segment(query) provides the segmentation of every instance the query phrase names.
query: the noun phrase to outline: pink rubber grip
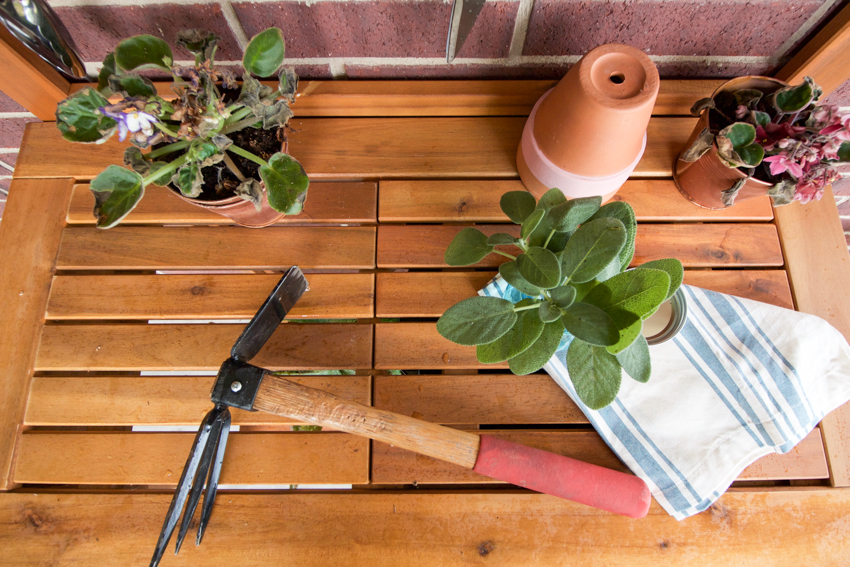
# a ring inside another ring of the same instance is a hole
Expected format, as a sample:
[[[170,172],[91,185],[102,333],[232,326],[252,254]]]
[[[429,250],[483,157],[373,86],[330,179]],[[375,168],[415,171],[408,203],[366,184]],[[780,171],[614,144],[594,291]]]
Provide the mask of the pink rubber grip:
[[[473,470],[478,473],[536,491],[556,496],[614,513],[636,518],[644,517],[648,511],[651,499],[650,491],[644,481],[637,477],[549,452],[521,445],[486,435],[481,435],[480,450]]]

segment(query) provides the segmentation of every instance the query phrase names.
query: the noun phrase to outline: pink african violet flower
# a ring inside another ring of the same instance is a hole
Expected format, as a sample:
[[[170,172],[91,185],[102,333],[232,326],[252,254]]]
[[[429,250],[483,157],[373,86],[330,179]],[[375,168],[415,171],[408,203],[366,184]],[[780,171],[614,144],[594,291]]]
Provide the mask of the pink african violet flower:
[[[770,173],[775,176],[783,173],[787,171],[796,178],[799,178],[803,176],[803,170],[801,166],[795,162],[789,159],[787,155],[783,154],[778,154],[764,158],[764,161],[770,163]]]
[[[794,196],[794,200],[797,200],[804,204],[808,203],[813,200],[819,200],[823,194],[823,186],[819,186],[819,184],[814,181],[805,181],[797,184]]]
[[[735,115],[737,119],[742,119],[749,115],[749,109],[744,105],[739,105],[735,111]]]

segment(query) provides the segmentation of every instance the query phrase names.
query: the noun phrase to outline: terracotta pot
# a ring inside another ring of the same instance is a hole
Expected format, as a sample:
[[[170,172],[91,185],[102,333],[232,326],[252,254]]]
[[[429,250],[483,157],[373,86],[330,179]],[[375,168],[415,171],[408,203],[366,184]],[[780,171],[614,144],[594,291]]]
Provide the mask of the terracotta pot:
[[[646,55],[633,47],[617,44],[609,44],[595,48],[584,56],[551,91],[547,92],[536,104],[526,124],[517,156],[518,169],[525,186],[537,197],[556,185],[569,198],[603,195],[610,198],[628,177],[641,158],[646,142],[645,135],[660,84],[657,69]]]
[[[673,173],[674,182],[681,193],[698,206],[710,209],[727,209],[722,200],[722,193],[747,176],[740,169],[727,167],[719,160],[715,145],[696,162],[687,162],[677,158]],[[784,87],[787,83],[768,77],[748,76],[733,79],[718,87],[712,96],[724,91],[733,91],[748,88],[756,88],[768,93]],[[745,200],[765,195],[772,184],[751,177],[740,190],[735,199],[735,203]],[[705,111],[700,117],[683,151],[689,148],[702,130],[708,126],[709,112]]]

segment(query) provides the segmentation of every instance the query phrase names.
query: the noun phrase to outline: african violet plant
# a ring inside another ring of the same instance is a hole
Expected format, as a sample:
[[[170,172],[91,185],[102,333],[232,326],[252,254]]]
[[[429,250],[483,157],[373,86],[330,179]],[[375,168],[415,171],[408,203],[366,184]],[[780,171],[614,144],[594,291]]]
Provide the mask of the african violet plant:
[[[228,102],[219,88],[239,89],[234,73],[213,67],[218,38],[215,34],[198,30],[181,31],[176,42],[194,55],[194,66],[175,65],[171,49],[163,40],[150,35],[140,35],[121,41],[113,52],[107,55],[98,79],[98,87],[81,89],[60,103],[56,111],[57,125],[65,139],[76,142],[101,144],[117,133],[121,141],[128,139],[133,145],[125,151],[124,162],[128,169],[112,165],[98,175],[90,184],[96,200],[95,213],[98,228],[109,228],[121,221],[140,201],[147,185],[172,183],[186,197],[195,198],[201,195],[206,167],[222,163],[240,182],[230,193],[252,202],[260,211],[264,190],[272,208],[281,213],[296,214],[302,210],[309,182],[303,167],[291,156],[279,151],[266,160],[234,144],[229,135],[247,128],[285,128],[292,114],[290,105],[294,100],[298,78],[291,69],[280,69],[284,56],[284,38],[279,28],[270,28],[253,37],[244,52],[242,86],[234,101]],[[153,83],[139,72],[147,70],[161,71],[173,76],[172,89],[177,96],[169,101],[159,96]],[[259,181],[243,175],[229,153],[240,156],[259,165]],[[252,75],[261,77],[279,76],[277,89],[264,85]],[[146,155],[140,150],[155,147]]]
[[[709,111],[709,127],[703,129],[691,147],[680,156],[683,161],[693,162],[699,159],[715,144],[720,161],[729,167],[740,169],[748,175],[723,192],[722,201],[728,206],[732,205],[737,194],[748,178],[753,177],[772,184],[768,192],[775,205],[786,205],[797,199],[803,203],[822,198],[824,187],[839,178],[835,163],[850,161],[850,114],[840,114],[837,106],[816,104],[823,91],[808,76],[801,85],[784,87],[770,94],[751,88],[720,92],[713,97],[700,99],[690,111],[698,117],[704,111]]]
[[[520,301],[480,296],[466,299],[448,309],[436,324],[439,334],[457,344],[475,346],[478,360],[483,363],[508,362],[511,372],[522,375],[537,371],[547,363],[565,339],[569,344],[566,359],[569,375],[581,400],[593,410],[610,405],[620,388],[622,370],[638,382],[647,382],[651,371],[648,343],[641,334],[642,322],[677,291],[683,279],[683,265],[676,259],[656,260],[626,271],[635,253],[636,220],[632,207],[624,202],[612,202],[600,207],[601,197],[567,200],[559,189],[551,189],[537,203],[530,193],[520,191],[505,193],[500,202],[502,210],[513,222],[521,225],[519,238],[505,232],[488,236],[474,228],[465,228],[455,237],[445,253],[445,262],[453,267],[474,264],[493,252],[511,259],[499,267],[499,274],[520,293]],[[520,248],[517,257],[499,247],[510,246]]]

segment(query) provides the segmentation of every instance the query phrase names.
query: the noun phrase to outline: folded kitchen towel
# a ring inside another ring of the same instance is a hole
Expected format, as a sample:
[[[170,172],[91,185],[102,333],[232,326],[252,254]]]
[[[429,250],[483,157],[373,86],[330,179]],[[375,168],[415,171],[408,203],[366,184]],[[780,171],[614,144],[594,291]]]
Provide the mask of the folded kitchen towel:
[[[680,520],[707,509],[753,460],[773,452],[786,453],[802,440],[826,414],[850,400],[850,347],[841,333],[820,318],[775,306],[689,286],[682,286],[688,305],[687,321],[678,335],[669,342],[649,347],[653,372],[648,383],[641,384],[623,375],[622,387],[613,403],[599,411],[589,409],[578,399],[566,368],[566,354],[571,338],[567,332],[556,355],[543,367],[585,414],[602,438],[628,467],[647,483],[657,501],[673,516]],[[498,276],[478,294],[517,300],[522,295]]]

